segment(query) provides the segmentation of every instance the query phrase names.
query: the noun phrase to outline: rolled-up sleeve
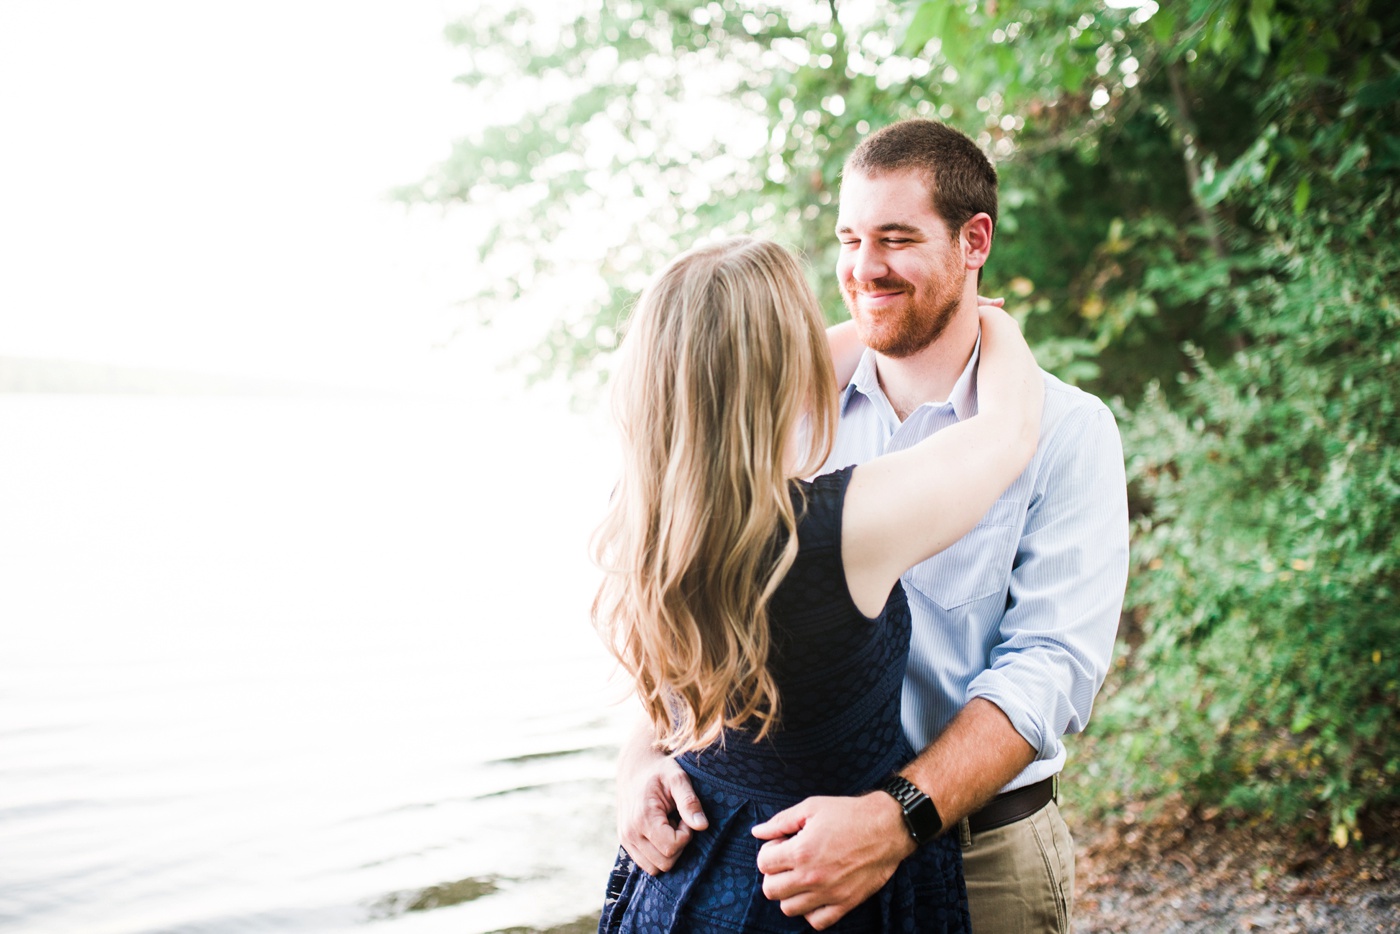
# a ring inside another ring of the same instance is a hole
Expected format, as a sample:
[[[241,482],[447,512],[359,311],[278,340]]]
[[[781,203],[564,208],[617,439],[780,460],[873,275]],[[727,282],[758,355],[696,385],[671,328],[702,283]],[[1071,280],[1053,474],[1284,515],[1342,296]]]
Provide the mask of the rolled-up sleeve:
[[[970,682],[966,700],[981,697],[997,705],[1043,760],[1058,754],[1060,736],[1084,729],[1111,660],[1128,572],[1128,528],[1125,473],[1120,435],[1111,412],[1100,403],[1068,413],[1052,437],[1043,439],[1035,484],[1011,574],[1006,609],[988,668]]]

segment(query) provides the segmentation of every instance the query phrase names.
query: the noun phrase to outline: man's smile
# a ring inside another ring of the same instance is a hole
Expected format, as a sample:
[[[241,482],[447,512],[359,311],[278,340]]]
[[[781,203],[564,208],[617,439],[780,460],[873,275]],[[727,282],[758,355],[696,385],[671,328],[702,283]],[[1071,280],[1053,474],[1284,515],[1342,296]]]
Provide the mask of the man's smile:
[[[907,291],[902,290],[888,290],[864,292],[856,292],[857,297],[865,303],[878,303],[905,295]]]
[[[911,294],[914,289],[906,283],[900,283],[875,281],[864,285],[853,283],[847,288],[853,299],[861,308],[878,308],[883,307]]]

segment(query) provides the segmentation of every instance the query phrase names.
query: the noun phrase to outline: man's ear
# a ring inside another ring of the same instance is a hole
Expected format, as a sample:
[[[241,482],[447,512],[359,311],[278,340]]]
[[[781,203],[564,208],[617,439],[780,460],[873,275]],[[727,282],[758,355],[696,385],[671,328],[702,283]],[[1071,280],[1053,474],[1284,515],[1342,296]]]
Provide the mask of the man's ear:
[[[993,237],[993,225],[990,217],[985,211],[975,215],[964,224],[960,232],[960,239],[964,248],[965,267],[969,270],[980,270],[987,261],[989,256]]]

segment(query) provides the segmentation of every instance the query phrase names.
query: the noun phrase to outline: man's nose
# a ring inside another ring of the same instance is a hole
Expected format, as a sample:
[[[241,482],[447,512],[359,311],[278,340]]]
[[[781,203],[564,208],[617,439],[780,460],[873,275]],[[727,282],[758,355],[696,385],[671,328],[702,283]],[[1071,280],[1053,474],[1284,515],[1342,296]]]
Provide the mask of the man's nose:
[[[856,280],[865,284],[886,276],[888,268],[874,248],[862,245],[857,251],[852,268],[852,276]]]

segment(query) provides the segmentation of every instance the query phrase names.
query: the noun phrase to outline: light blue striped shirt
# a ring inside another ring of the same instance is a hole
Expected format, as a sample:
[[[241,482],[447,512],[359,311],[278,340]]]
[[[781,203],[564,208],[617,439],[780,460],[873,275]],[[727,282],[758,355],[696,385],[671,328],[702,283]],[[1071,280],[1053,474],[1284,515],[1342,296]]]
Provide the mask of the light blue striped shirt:
[[[1110,661],[1126,583],[1128,552],[1126,486],[1121,443],[1113,415],[1099,399],[1048,375],[1039,447],[1030,465],[970,533],[945,551],[909,570],[902,578],[914,620],[911,653],[903,691],[903,727],[915,749],[925,748],[969,700],[980,696],[999,706],[1038,756],[1004,791],[1027,785],[1058,773],[1066,760],[1062,735],[1083,730]],[[976,349],[945,403],[921,404],[902,424],[879,386],[873,353],[867,350],[841,400],[841,416],[835,444],[823,473],[903,449],[976,412],[975,374],[978,354]]]

